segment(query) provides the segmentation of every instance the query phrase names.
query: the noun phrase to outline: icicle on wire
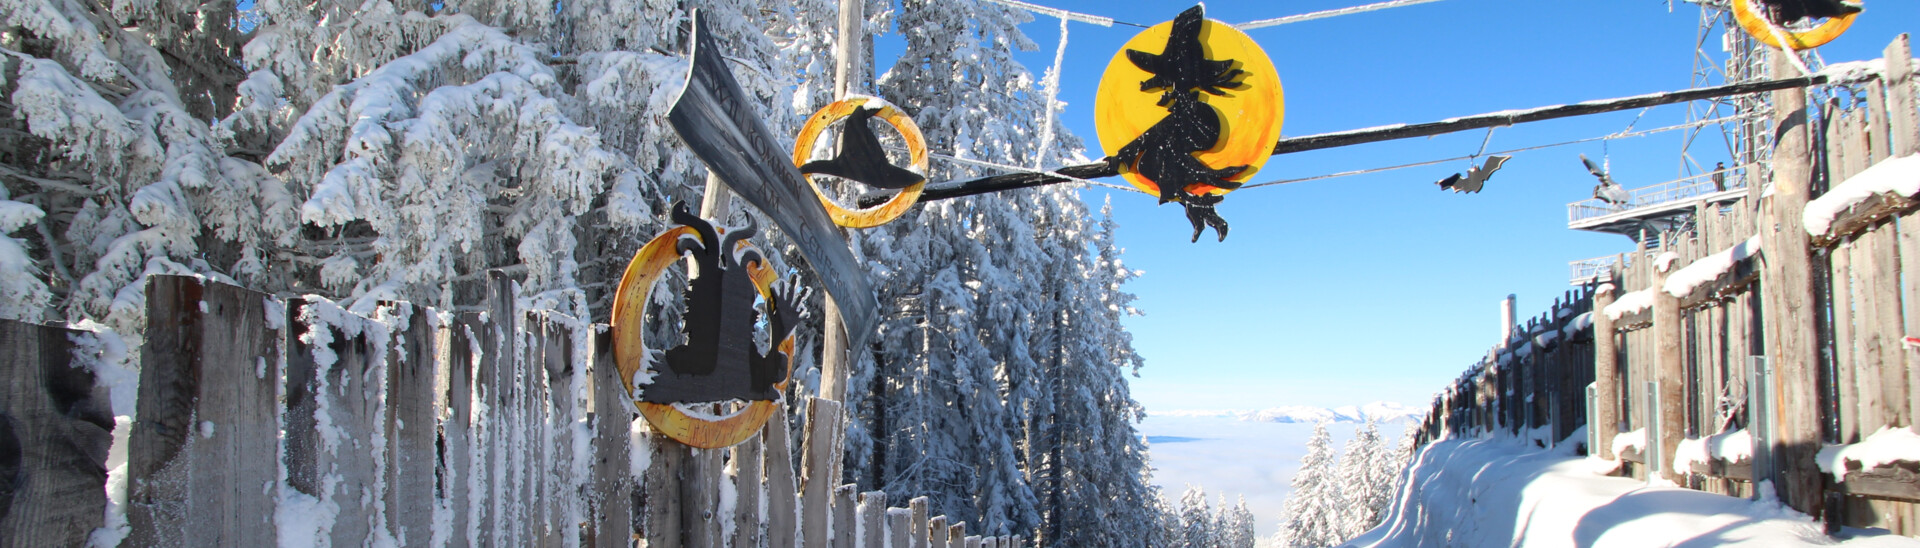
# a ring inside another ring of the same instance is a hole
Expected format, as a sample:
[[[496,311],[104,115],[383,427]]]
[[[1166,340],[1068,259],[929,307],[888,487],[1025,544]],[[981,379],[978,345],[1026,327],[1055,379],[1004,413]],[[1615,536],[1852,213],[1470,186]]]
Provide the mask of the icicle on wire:
[[[1377,3],[1277,18],[1253,21],[1234,25],[1238,30],[1248,30],[1313,20],[1330,17],[1361,13],[1405,6],[1436,2],[1441,0],[1393,0]]]
[[[1058,18],[1064,21],[1070,20],[1102,26],[1109,27],[1116,23],[1135,27],[1146,28],[1146,26],[1117,20],[1107,17],[1078,13],[1016,0],[985,0],[985,1],[1034,13]]]
[[[1051,145],[1054,137],[1054,127],[1058,106],[1057,97],[1062,76],[1061,72],[1068,41],[1068,19],[1060,18],[1060,36],[1053,65],[1046,82],[1045,108],[1047,109],[1042,129],[1040,142],[1034,158],[1033,169],[1041,169],[1044,164],[1046,152]]]

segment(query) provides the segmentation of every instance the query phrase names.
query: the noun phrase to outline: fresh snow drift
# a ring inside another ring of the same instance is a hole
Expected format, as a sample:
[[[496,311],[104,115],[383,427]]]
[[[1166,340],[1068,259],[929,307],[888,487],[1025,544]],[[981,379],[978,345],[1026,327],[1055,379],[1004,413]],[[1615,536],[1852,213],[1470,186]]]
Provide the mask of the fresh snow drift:
[[[1574,443],[1560,444],[1559,449],[1539,450],[1514,438],[1448,439],[1431,443],[1420,451],[1406,474],[1408,479],[1382,525],[1342,546],[1353,548],[1387,548],[1429,546],[1621,547],[1694,546],[1795,547],[1805,546],[1920,547],[1920,540],[1853,530],[1839,540],[1825,536],[1817,522],[1770,499],[1755,501],[1591,473],[1591,464],[1571,453]]]

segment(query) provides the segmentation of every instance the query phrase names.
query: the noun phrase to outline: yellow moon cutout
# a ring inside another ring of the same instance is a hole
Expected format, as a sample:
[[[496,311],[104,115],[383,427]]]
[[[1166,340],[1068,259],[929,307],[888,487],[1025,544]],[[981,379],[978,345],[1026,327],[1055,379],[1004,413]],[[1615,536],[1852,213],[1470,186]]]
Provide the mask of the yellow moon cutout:
[[[1789,42],[1790,48],[1796,51],[1810,49],[1823,45],[1837,38],[1849,28],[1858,12],[1834,18],[1829,18],[1823,23],[1811,29],[1796,32],[1774,25],[1761,11],[1752,6],[1753,0],[1732,0],[1733,12],[1736,20],[1745,32],[1754,38],[1772,47],[1779,48],[1784,47],[1775,35],[1776,31]]]
[[[1196,158],[1214,169],[1247,164],[1250,168],[1230,180],[1246,182],[1268,161],[1279,138],[1284,118],[1284,93],[1276,70],[1264,50],[1242,31],[1216,20],[1206,19],[1199,37],[1208,59],[1236,61],[1235,67],[1248,73],[1240,80],[1245,86],[1222,95],[1200,94],[1201,100],[1218,111],[1222,127],[1221,137],[1215,148],[1195,154]],[[1140,92],[1140,83],[1154,76],[1134,65],[1125,54],[1126,49],[1163,53],[1174,22],[1168,21],[1144,30],[1127,42],[1111,59],[1098,88],[1095,105],[1096,130],[1104,154],[1110,157],[1167,115],[1167,111],[1158,105],[1161,91]],[[1158,185],[1123,166],[1121,176],[1141,191],[1158,196]],[[1185,189],[1192,194],[1226,194],[1228,190],[1204,184],[1192,184]]]
[[[880,103],[882,109],[874,116],[895,128],[907,145],[912,169],[924,177],[930,168],[926,141],[916,123],[900,109],[875,97],[855,95],[832,103],[815,112],[804,124],[796,139],[792,159],[795,166],[799,167],[811,160],[811,153],[818,139],[828,126],[850,116],[856,109],[870,102]],[[882,225],[899,216],[916,203],[926,184],[925,180],[904,188],[887,202],[867,209],[851,210],[835,202],[826,195],[812,177],[803,175],[835,224],[839,226],[853,228],[867,228]]]
[[[639,413],[659,432],[689,446],[706,449],[732,446],[757,433],[761,427],[780,407],[777,401],[756,400],[729,414],[715,418],[705,418],[705,413],[690,414],[675,405],[639,401],[635,396],[634,378],[646,358],[643,319],[652,288],[667,268],[680,259],[675,249],[677,241],[684,235],[700,236],[691,227],[679,226],[658,235],[639,250],[629,264],[617,289],[610,323],[616,364],[622,382]],[[770,286],[776,277],[771,267],[762,261],[746,265],[750,277],[761,296],[771,303]],[[790,335],[781,341],[777,349],[791,357],[794,351],[794,337]],[[787,381],[775,384],[776,390],[785,390]],[[792,361],[789,357],[787,377],[791,378]],[[743,240],[739,247],[748,247]]]

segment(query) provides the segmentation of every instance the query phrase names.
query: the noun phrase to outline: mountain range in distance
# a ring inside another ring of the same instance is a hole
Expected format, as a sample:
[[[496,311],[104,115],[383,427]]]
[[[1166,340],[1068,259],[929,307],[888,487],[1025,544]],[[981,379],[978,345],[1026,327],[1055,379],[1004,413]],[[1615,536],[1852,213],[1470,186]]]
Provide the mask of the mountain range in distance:
[[[1177,417],[1208,417],[1231,418],[1244,421],[1282,423],[1346,422],[1355,423],[1365,422],[1369,416],[1381,422],[1398,422],[1408,420],[1418,420],[1424,417],[1426,409],[1407,406],[1402,404],[1382,401],[1356,406],[1351,405],[1330,408],[1309,406],[1282,406],[1256,410],[1195,410],[1149,411],[1150,415]]]

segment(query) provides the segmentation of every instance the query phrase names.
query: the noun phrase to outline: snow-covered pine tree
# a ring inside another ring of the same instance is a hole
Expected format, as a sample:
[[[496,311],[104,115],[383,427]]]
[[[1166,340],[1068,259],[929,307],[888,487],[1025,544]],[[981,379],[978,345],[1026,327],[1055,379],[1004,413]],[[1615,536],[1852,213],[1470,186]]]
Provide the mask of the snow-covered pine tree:
[[[1240,497],[1236,503],[1230,507],[1221,499],[1216,529],[1217,545],[1221,548],[1254,548],[1257,538],[1255,517],[1247,507],[1244,497]]]
[[[1291,482],[1292,492],[1284,503],[1285,521],[1281,531],[1286,546],[1301,548],[1330,546],[1341,542],[1344,538],[1339,518],[1341,511],[1347,504],[1337,474],[1331,441],[1326,422],[1319,422],[1316,426],[1308,445],[1301,467]]]
[[[1211,510],[1203,488],[1190,485],[1180,500],[1180,508],[1178,520],[1181,546],[1192,548],[1213,548],[1219,545],[1216,528],[1217,517]]]
[[[1359,535],[1377,524],[1379,515],[1390,495],[1391,480],[1379,474],[1379,467],[1387,451],[1379,435],[1376,418],[1368,416],[1365,424],[1356,430],[1354,437],[1347,442],[1337,467],[1336,476],[1346,501],[1337,515],[1342,540]]]

